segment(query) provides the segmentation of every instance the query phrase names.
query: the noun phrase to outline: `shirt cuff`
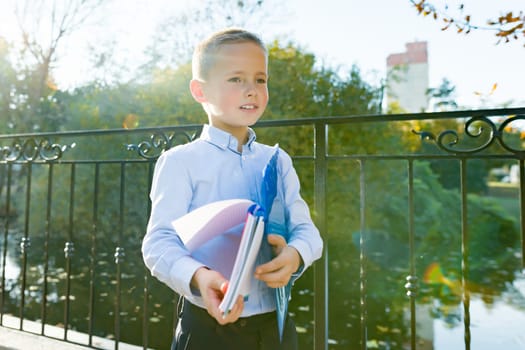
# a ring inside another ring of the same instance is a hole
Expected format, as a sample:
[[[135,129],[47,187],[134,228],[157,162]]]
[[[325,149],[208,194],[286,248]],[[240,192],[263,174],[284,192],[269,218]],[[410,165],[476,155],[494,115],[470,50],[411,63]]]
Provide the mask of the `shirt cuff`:
[[[302,261],[297,271],[292,274],[292,280],[294,281],[303,274],[307,267],[308,267],[313,263],[312,258],[311,250],[308,244],[304,242],[298,240],[296,241],[291,241],[288,245],[296,249],[299,254]]]
[[[180,291],[182,295],[186,296],[190,296],[195,295],[195,289],[191,287],[191,281],[196,271],[200,268],[207,267],[190,256],[185,256],[180,258],[171,270],[170,275],[172,278],[173,284],[177,286],[176,290]],[[175,276],[180,276],[177,280]]]

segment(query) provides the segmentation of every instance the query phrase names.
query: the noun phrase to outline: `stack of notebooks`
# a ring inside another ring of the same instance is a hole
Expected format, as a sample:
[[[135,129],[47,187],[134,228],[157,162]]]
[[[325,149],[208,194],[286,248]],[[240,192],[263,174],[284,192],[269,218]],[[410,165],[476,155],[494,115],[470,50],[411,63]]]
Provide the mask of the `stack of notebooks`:
[[[241,239],[234,264],[232,270],[228,287],[220,306],[221,310],[225,316],[230,312],[238,296],[242,295],[246,300],[249,296],[250,281],[255,269],[255,261],[267,230],[268,224],[268,219],[272,204],[277,193],[277,170],[278,146],[276,145],[272,156],[262,172],[263,179],[260,191],[260,204],[246,199],[232,199],[213,202],[196,209],[174,221],[173,226],[187,248],[191,252],[197,249],[203,244],[234,227],[244,223]],[[275,289],[278,327],[281,339],[287,313],[287,309],[291,291],[291,282],[287,286]],[[283,232],[270,232],[282,234],[287,240],[287,234]],[[280,223],[282,228],[285,223]]]

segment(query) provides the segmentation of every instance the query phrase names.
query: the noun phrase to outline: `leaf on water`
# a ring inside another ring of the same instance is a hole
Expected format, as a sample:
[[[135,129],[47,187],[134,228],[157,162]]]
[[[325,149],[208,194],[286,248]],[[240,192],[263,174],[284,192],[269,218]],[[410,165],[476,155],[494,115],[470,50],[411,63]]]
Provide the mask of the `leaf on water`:
[[[304,306],[299,306],[298,309],[300,311],[306,311],[304,312],[310,311],[310,306],[308,305]]]
[[[296,329],[297,333],[303,333],[303,334],[307,333],[307,329],[303,327],[299,326],[296,325]]]

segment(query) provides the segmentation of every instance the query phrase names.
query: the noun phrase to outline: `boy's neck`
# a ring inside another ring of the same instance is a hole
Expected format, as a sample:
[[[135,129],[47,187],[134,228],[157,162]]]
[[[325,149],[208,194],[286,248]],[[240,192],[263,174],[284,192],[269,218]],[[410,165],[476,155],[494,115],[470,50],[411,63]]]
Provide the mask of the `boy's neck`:
[[[221,130],[230,134],[235,138],[236,138],[238,143],[237,146],[237,150],[238,152],[242,152],[243,145],[248,141],[248,127],[245,126],[241,127],[224,127],[221,125],[217,125],[213,123],[209,124]]]
[[[237,150],[238,152],[242,152],[243,146],[248,140],[248,130],[247,128],[243,131],[245,132],[236,132],[235,134],[230,132],[237,140],[238,144],[237,145]]]

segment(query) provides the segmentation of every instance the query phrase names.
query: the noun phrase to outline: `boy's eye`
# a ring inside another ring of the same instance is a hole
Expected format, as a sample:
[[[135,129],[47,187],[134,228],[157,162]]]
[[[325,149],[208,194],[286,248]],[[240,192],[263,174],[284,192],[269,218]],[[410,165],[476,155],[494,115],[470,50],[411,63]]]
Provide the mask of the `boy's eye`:
[[[236,83],[241,82],[241,79],[238,77],[234,77],[232,78],[231,78],[227,81],[232,82]]]
[[[266,79],[262,78],[258,78],[257,81],[258,84],[266,84]]]

